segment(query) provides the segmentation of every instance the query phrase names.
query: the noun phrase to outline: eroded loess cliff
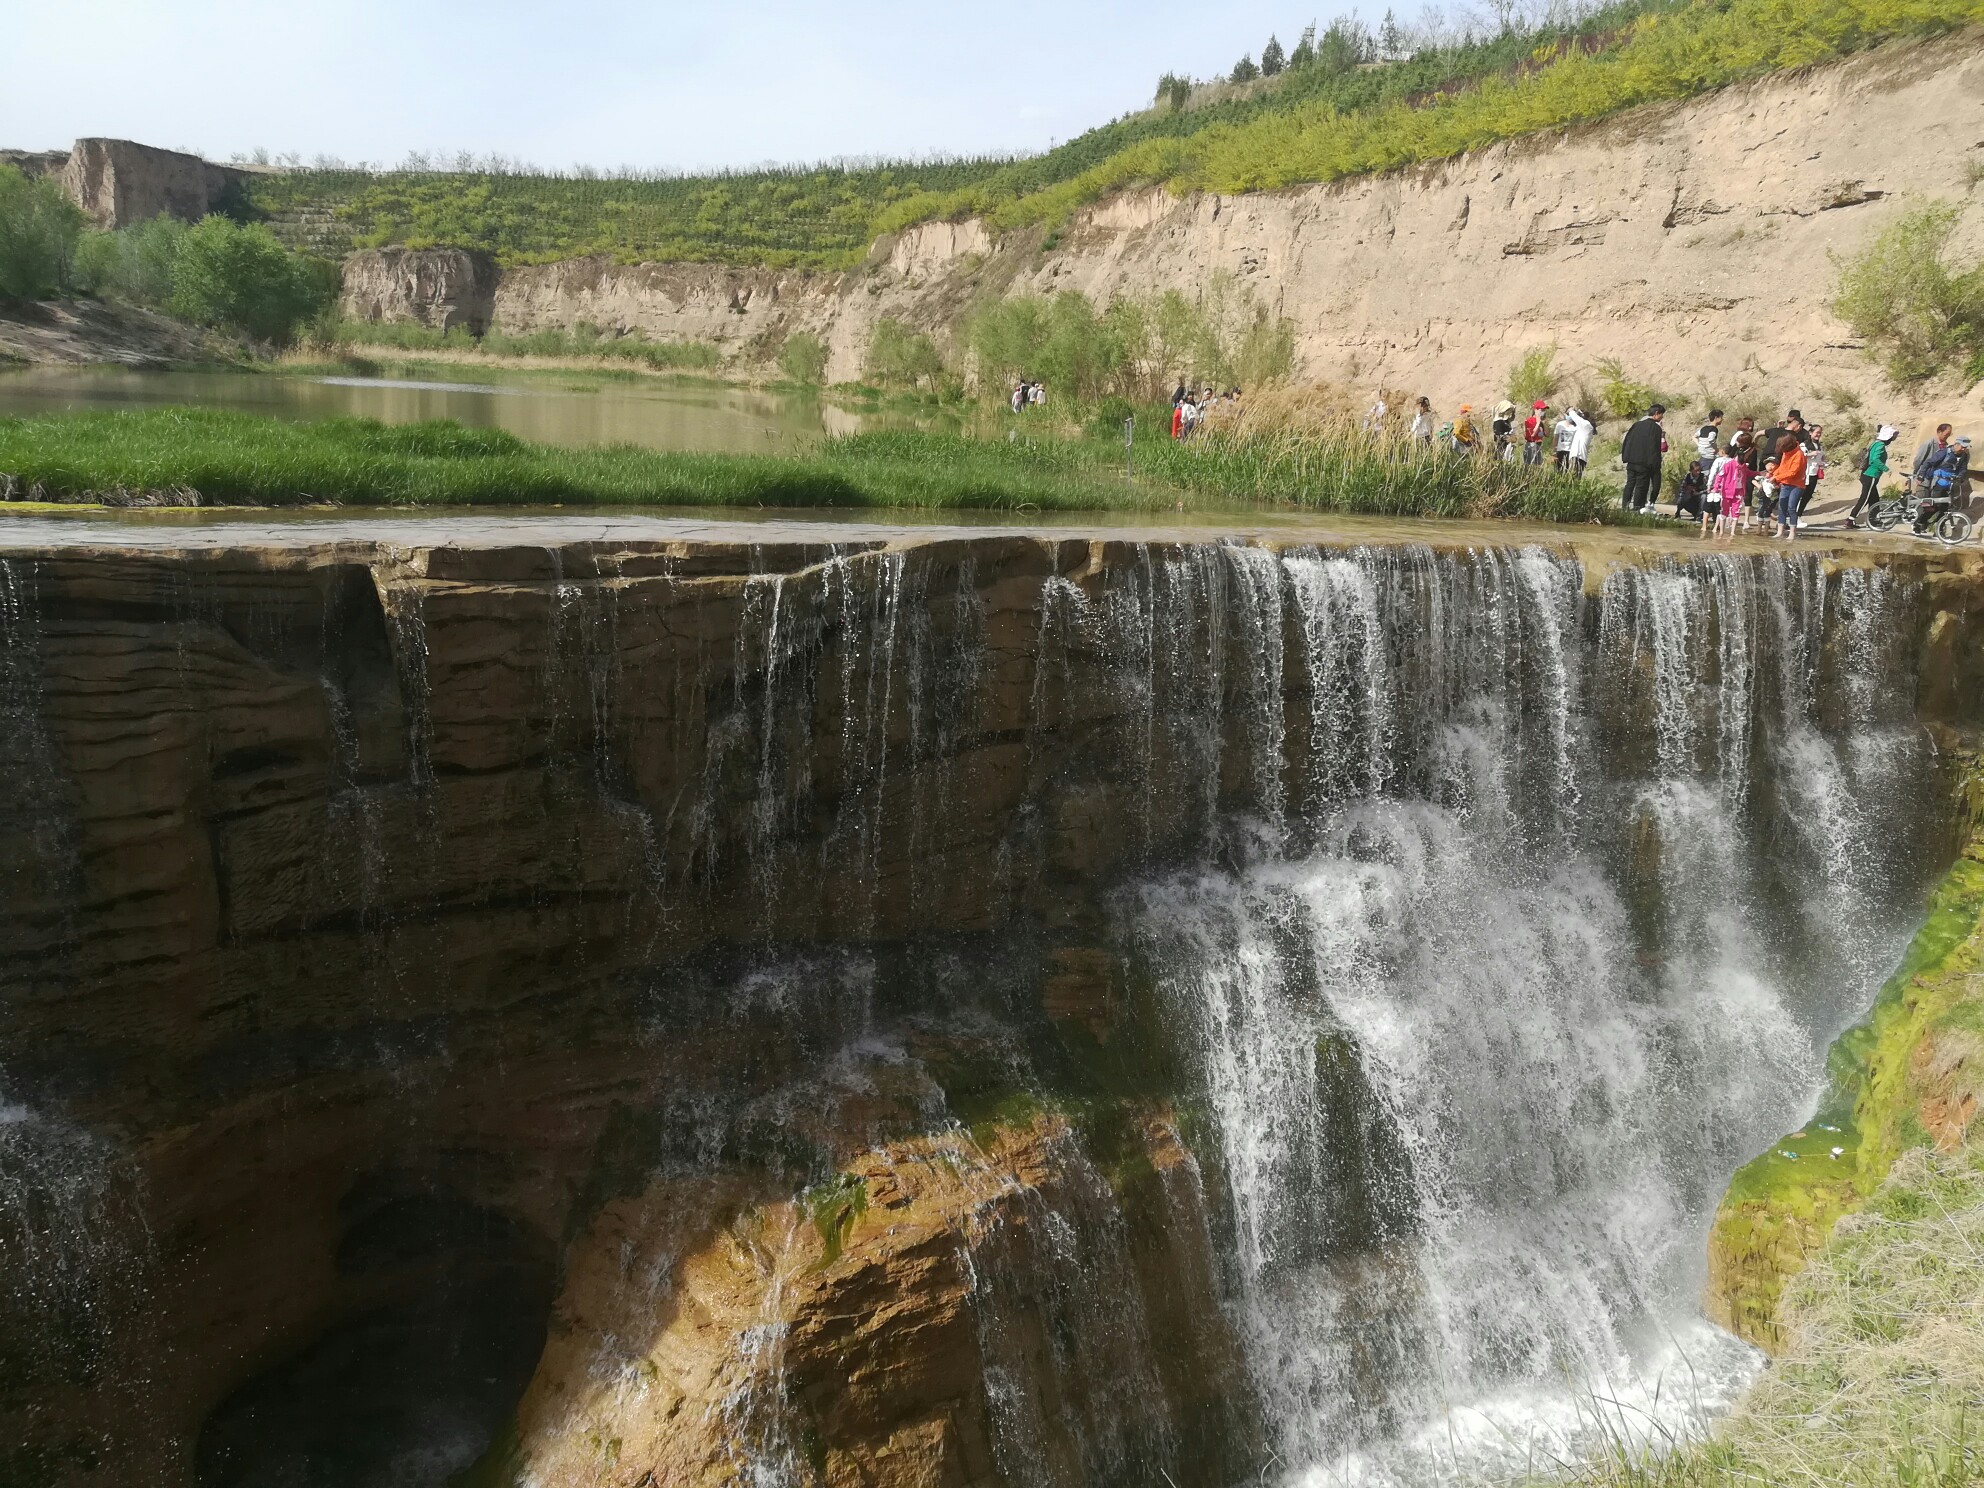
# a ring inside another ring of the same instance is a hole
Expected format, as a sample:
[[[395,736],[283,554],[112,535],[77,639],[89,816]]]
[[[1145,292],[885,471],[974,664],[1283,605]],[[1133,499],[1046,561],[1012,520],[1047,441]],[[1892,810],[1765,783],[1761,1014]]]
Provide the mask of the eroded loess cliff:
[[[1954,844],[1950,769],[1923,726],[1967,730],[1984,690],[1970,630],[1984,589],[1956,556],[1489,543],[1458,529],[1435,547],[1293,532],[1271,542],[700,527],[671,538],[438,543],[384,533],[55,537],[0,559],[0,1239],[27,1258],[0,1289],[0,1480],[42,1483],[664,1483],[945,1484],[1230,1483],[1270,1464],[1402,1451],[1444,1395],[1558,1381],[1699,1296],[1701,1240],[1721,1181],[1797,1113],[1829,1036],[1861,1010]],[[1770,916],[1813,885],[1857,887],[1835,918],[1780,938]],[[1880,780],[1881,810],[1856,816],[1819,791]]]
[[[1567,372],[1616,356],[1631,376],[1678,395],[1814,398],[1820,389],[1846,387],[1884,411],[1976,418],[1980,394],[1896,393],[1830,313],[1834,255],[1850,255],[1925,196],[1963,204],[1957,251],[1975,259],[1984,242],[1971,184],[1984,132],[1984,67],[1973,45],[1901,46],[1580,127],[1499,143],[1440,164],[1318,186],[1233,196],[1133,193],[1083,211],[1048,243],[1031,231],[997,237],[976,221],[929,224],[877,244],[864,269],[843,275],[582,260],[506,270],[494,294],[493,323],[509,332],[580,323],[723,344],[749,361],[768,359],[785,336],[804,330],[828,342],[830,381],[859,379],[872,327],[885,315],[945,337],[984,296],[1078,290],[1095,300],[1174,289],[1197,295],[1221,274],[1293,322],[1303,377],[1425,391],[1443,408],[1498,395],[1522,350],[1554,345]],[[378,266],[364,253],[350,262],[350,283],[370,284]],[[386,313],[428,320],[430,309],[409,299]]]

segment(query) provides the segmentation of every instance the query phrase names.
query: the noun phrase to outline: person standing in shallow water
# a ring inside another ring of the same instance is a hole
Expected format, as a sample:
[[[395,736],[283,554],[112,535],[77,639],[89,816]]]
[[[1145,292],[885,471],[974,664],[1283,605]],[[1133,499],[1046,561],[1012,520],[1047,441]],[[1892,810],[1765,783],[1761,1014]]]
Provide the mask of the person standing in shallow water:
[[[1625,510],[1641,511],[1655,502],[1660,491],[1662,459],[1666,448],[1663,426],[1665,407],[1657,403],[1650,406],[1645,415],[1628,429],[1621,446],[1621,457],[1627,472],[1622,504]]]
[[[1800,436],[1801,430],[1786,431],[1770,473],[1776,489],[1779,535],[1788,541],[1795,538],[1800,507],[1808,481],[1808,456]]]

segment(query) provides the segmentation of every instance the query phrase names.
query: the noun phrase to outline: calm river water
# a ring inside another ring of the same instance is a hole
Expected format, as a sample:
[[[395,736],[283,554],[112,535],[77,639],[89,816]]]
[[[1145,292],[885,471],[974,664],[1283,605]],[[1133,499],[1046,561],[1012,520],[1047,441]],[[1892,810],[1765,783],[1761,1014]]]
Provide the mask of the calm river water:
[[[532,441],[569,445],[632,444],[662,449],[710,452],[789,452],[829,436],[921,422],[904,414],[859,412],[810,396],[701,382],[646,379],[625,382],[572,375],[477,381],[481,374],[464,368],[459,381],[207,371],[146,371],[110,368],[37,367],[0,373],[0,416],[178,404],[231,409],[302,419],[358,415],[395,423],[447,418],[471,426],[500,428]]]

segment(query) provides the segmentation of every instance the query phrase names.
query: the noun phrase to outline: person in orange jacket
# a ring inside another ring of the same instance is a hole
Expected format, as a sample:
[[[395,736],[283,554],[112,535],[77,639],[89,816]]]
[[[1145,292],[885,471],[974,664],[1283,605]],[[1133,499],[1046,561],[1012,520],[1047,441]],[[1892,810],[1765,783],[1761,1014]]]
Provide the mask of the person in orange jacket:
[[[1794,417],[1787,420],[1788,428],[1779,445],[1769,473],[1776,488],[1780,534],[1786,541],[1795,538],[1800,505],[1808,480],[1808,459],[1803,441],[1804,437],[1803,421]]]

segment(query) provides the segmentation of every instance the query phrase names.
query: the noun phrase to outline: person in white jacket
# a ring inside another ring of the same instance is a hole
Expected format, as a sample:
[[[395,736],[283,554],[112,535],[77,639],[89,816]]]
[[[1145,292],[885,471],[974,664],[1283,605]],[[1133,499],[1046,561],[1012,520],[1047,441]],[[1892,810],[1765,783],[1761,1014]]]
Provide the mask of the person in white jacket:
[[[1581,477],[1586,470],[1595,429],[1595,424],[1578,409],[1574,407],[1567,410],[1563,423],[1571,425],[1570,435],[1566,451],[1569,468],[1574,475]]]
[[[1554,444],[1553,467],[1560,472],[1568,469],[1569,453],[1577,428],[1573,410],[1567,409],[1554,426]]]

